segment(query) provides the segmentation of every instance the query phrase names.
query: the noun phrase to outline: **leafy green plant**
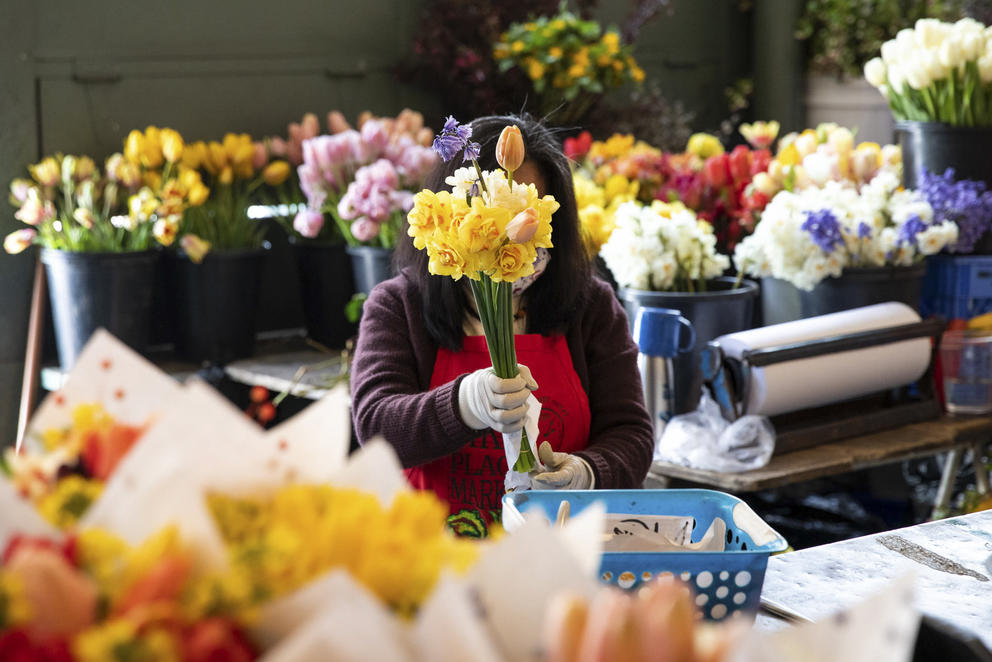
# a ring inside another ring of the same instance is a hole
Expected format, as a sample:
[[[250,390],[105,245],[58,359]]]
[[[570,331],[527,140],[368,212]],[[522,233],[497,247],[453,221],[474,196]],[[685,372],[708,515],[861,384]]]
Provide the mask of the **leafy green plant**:
[[[797,25],[795,37],[808,42],[807,63],[809,71],[843,77],[860,78],[865,63],[877,54],[883,42],[893,38],[901,29],[910,27],[920,18],[938,18],[944,20],[954,20],[961,15],[961,0],[807,0],[804,12]]]

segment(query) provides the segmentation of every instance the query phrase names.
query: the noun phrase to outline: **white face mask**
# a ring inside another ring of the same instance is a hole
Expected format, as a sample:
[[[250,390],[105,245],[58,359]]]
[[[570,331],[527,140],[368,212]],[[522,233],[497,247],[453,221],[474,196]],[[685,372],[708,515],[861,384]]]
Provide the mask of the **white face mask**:
[[[512,284],[512,295],[519,296],[532,284],[538,279],[545,270],[550,260],[550,254],[548,250],[540,246],[536,250],[536,258],[534,262],[534,272],[530,275],[519,279]]]

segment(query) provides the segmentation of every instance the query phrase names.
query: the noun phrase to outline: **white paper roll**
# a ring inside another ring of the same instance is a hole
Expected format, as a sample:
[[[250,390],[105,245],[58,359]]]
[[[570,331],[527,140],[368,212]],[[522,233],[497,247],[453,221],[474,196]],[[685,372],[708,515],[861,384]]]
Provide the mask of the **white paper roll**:
[[[919,338],[880,346],[792,361],[752,370],[746,413],[773,416],[779,414],[828,404],[908,384],[918,380],[926,370],[931,357],[931,342],[929,338]],[[721,336],[718,340],[726,356],[739,359],[744,351],[771,347],[918,322],[921,318],[914,310],[902,303],[890,302]]]

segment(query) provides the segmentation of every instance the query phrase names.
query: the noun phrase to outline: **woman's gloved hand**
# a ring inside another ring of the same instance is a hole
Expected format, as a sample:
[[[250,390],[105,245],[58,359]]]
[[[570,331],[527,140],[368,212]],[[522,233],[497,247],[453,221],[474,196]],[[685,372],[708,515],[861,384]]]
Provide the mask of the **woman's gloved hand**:
[[[478,430],[490,428],[502,433],[510,433],[522,429],[526,412],[525,403],[530,393],[539,387],[526,366],[518,365],[519,375],[513,378],[505,379],[497,377],[491,367],[473,372],[463,379],[459,386],[458,399],[460,417],[468,427]]]
[[[592,470],[588,463],[580,457],[567,453],[553,451],[549,442],[545,441],[540,444],[538,455],[542,463],[547,467],[548,471],[534,474],[532,480],[536,489],[563,489],[568,490],[593,489],[594,478]]]

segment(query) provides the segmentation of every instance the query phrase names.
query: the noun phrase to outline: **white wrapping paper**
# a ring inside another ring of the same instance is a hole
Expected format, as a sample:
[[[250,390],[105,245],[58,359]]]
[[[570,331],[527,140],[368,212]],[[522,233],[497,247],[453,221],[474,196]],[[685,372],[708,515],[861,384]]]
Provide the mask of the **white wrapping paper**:
[[[911,383],[919,379],[925,371],[930,360],[931,343],[929,338],[919,338],[876,347],[787,362],[753,370],[745,413],[772,416],[783,413],[828,404]],[[919,315],[905,304],[891,302],[725,335],[717,339],[727,357],[740,358],[745,350],[767,348],[852,333],[919,322]]]
[[[523,434],[519,431],[514,433],[502,434],[508,469],[504,483],[506,491],[531,489],[531,481],[530,474],[516,472],[511,469],[519,456]],[[539,433],[538,423],[542,405],[532,393],[526,401],[527,411],[525,418],[524,429],[527,433],[528,442],[536,462],[538,470],[542,471],[546,468],[540,461],[537,450]]]

